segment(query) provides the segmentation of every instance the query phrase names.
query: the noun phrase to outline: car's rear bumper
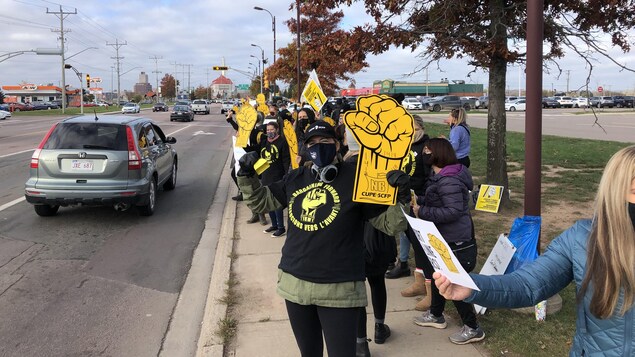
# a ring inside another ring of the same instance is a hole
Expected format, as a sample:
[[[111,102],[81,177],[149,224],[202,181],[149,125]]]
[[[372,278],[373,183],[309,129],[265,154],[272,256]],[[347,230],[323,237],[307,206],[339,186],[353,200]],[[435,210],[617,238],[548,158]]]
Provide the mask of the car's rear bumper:
[[[99,191],[82,191],[26,189],[25,194],[26,201],[32,204],[43,204],[64,206],[73,205],[106,206],[120,203],[135,205],[144,204],[148,202],[149,198],[149,193],[135,190]]]

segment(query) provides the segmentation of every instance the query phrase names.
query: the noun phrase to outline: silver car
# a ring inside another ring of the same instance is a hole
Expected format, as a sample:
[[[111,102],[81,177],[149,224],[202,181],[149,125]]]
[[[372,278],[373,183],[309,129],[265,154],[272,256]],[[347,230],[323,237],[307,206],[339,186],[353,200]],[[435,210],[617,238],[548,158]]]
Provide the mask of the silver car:
[[[158,187],[171,191],[175,188],[177,176],[178,158],[177,152],[172,146],[177,140],[172,137],[166,137],[162,130],[149,119],[114,115],[99,118],[92,116],[80,116],[64,120],[54,125],[49,131],[33,154],[30,163],[30,176],[25,185],[25,194],[27,202],[34,204],[35,212],[41,216],[51,216],[56,214],[60,206],[81,205],[112,205],[115,209],[122,210],[135,206],[141,215],[148,216],[154,214]]]

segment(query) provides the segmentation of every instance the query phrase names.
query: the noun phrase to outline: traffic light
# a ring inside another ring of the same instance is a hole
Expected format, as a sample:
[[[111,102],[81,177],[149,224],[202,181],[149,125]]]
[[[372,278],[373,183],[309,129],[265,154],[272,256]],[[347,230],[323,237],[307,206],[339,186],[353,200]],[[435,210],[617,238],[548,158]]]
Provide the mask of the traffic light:
[[[86,84],[87,88],[90,88],[90,75],[88,74],[86,74]]]
[[[228,66],[213,66],[213,70],[228,70]]]
[[[268,71],[266,69],[264,72],[264,88],[268,89],[269,87]]]

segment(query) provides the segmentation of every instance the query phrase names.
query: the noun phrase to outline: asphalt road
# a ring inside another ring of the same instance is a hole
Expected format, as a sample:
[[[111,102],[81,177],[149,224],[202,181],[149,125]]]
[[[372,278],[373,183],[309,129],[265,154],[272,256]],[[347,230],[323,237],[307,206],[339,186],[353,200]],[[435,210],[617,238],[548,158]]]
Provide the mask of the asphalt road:
[[[173,191],[158,193],[156,213],[150,217],[140,217],[135,210],[117,212],[109,207],[88,208],[84,207],[61,208],[57,216],[44,218],[36,215],[31,205],[22,200],[32,148],[36,147],[50,126],[61,118],[16,116],[0,123],[0,261],[0,356],[158,356],[180,292],[191,264],[192,255],[201,237],[208,211],[230,148],[232,130],[215,107],[212,115],[196,115],[194,122],[169,122],[169,113],[154,113],[144,110],[140,115],[153,118],[166,134],[177,138],[176,148],[180,158],[177,188]]]
[[[635,142],[635,111],[631,109],[606,108],[601,110],[595,109],[595,114],[589,109],[543,109],[542,121],[543,135],[550,135],[579,138],[624,142]],[[525,132],[525,112],[506,112],[508,131]],[[479,128],[487,128],[487,110],[473,110],[468,112],[467,124]],[[448,116],[447,112],[439,114],[426,112],[422,112],[424,120],[440,123]]]

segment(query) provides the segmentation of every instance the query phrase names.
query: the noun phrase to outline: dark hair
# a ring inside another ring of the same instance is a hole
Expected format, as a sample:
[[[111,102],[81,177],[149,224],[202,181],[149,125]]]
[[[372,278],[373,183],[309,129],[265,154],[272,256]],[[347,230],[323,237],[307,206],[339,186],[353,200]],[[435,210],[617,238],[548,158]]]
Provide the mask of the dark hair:
[[[448,165],[457,164],[458,162],[454,149],[451,144],[447,139],[439,138],[433,138],[427,141],[427,146],[431,153],[430,164],[438,167],[443,168]]]
[[[346,134],[345,133],[346,126],[345,124],[341,124],[335,127],[336,139],[341,142],[342,144]]]
[[[273,126],[277,131],[279,128],[279,127],[278,123],[274,121],[271,121],[267,123],[266,126]]]

